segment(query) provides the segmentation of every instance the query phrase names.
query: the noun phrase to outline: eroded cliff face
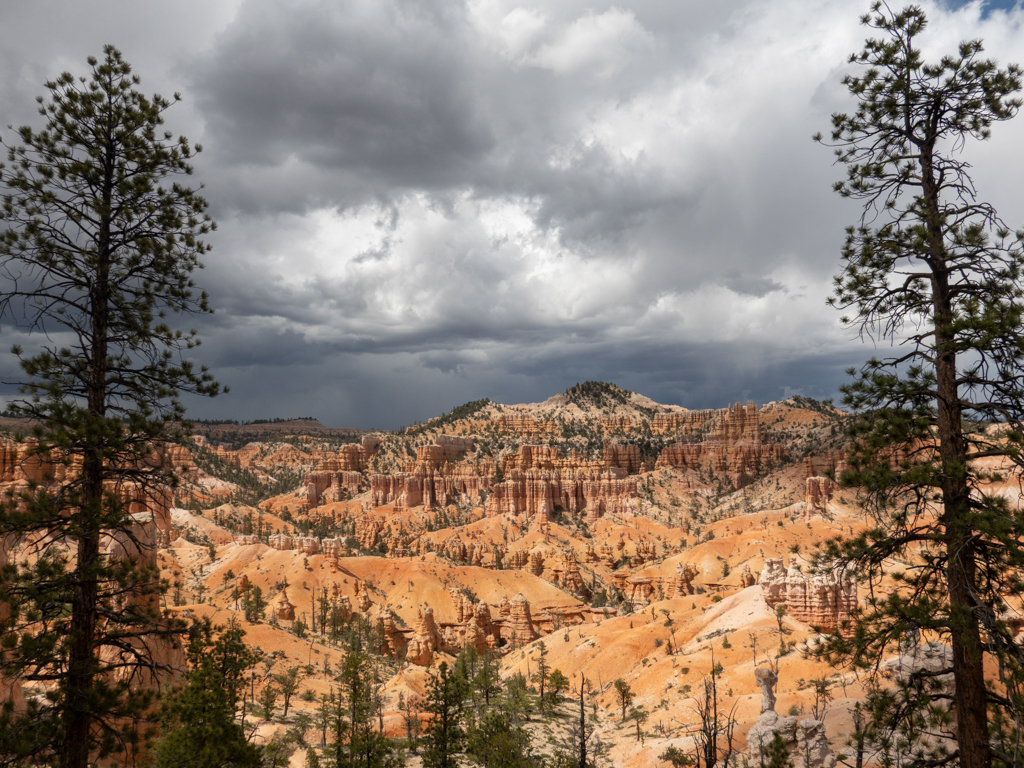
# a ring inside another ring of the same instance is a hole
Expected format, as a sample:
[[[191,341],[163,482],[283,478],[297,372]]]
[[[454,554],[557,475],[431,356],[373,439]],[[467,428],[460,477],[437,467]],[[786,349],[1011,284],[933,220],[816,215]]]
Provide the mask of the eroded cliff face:
[[[805,517],[809,517],[814,514],[823,514],[827,513],[828,504],[839,487],[835,481],[827,477],[813,476],[806,479],[805,507]]]
[[[526,444],[502,458],[500,476],[505,479],[496,483],[497,464],[492,461],[453,464],[451,451],[436,445],[420,446],[417,450],[417,460],[398,473],[373,475],[369,481],[373,506],[392,504],[397,508],[444,506],[457,501],[480,505],[487,498],[487,514],[492,516],[507,513],[550,516],[560,511],[586,515],[590,521],[607,514],[632,514],[637,506],[636,480],[627,476],[640,468],[639,448],[617,441],[607,441],[602,460],[584,460],[574,450],[563,456],[552,446]]]
[[[858,594],[856,581],[848,574],[833,572],[822,574],[803,574],[794,559],[787,570],[783,557],[775,558],[766,558],[758,582],[768,605],[773,608],[783,605],[787,616],[808,625],[819,628],[824,632],[831,632],[842,629],[845,622],[849,620],[851,612],[858,606]]]
[[[607,514],[631,515],[638,506],[636,479],[627,477],[625,471],[619,468],[601,470],[589,469],[545,470],[513,470],[506,481],[495,485],[487,503],[487,515],[494,516],[509,513],[531,516],[541,514],[548,518],[557,511],[584,515],[589,524]]]
[[[509,433],[529,439],[558,434],[561,430],[556,422],[548,420],[542,420],[526,415],[503,415],[497,416],[494,420],[495,429],[502,433]]]
[[[360,471],[346,470],[319,470],[305,474],[303,482],[306,487],[306,504],[311,508],[351,498],[359,494],[364,485],[364,476]]]
[[[784,450],[781,445],[763,443],[761,437],[760,412],[753,402],[743,405],[738,403],[725,409],[689,412],[684,414],[659,414],[652,423],[652,431],[661,434],[676,434],[681,440],[663,449],[657,461],[656,468],[668,467],[725,474],[737,485],[778,463]]]
[[[74,456],[65,461],[49,455],[42,455],[36,452],[33,443],[4,440],[0,442],[0,491],[16,500],[35,486],[56,494],[64,485],[78,477],[81,470],[81,459]],[[159,540],[170,532],[170,511],[172,496],[170,488],[146,486],[133,482],[123,482],[115,486],[111,483],[107,490],[128,506],[126,511],[129,516],[144,514],[150,515],[155,528],[154,536]],[[179,446],[157,446],[144,459],[142,469],[157,468],[178,472],[183,466],[187,469],[187,453]]]
[[[67,479],[77,476],[82,462],[74,462],[69,466],[50,457],[38,454],[34,449],[34,444],[27,442],[16,442],[12,440],[5,440],[0,443],[0,483],[15,490],[27,488],[29,483],[34,483],[50,489],[59,488]]]
[[[649,414],[650,409],[625,416],[604,413],[587,421],[618,433],[593,446],[593,436],[564,445],[532,443],[531,436],[550,433],[577,434],[582,427],[568,427],[559,415],[499,414],[476,425],[482,431],[469,435],[434,434],[427,443],[404,439],[388,452],[376,442],[368,443],[374,452],[381,450],[382,460],[362,472],[340,467],[369,466],[367,444],[341,447],[339,457],[327,457],[305,477],[305,493],[297,495],[309,523],[349,526],[349,535],[320,542],[321,551],[330,552],[333,561],[363,551],[383,552],[391,559],[438,553],[454,562],[492,569],[507,568],[529,572],[582,598],[590,598],[597,583],[613,588],[635,606],[694,592],[692,565],[684,564],[676,574],[640,574],[654,560],[680,552],[679,545],[634,535],[598,539],[568,547],[553,540],[545,525],[554,521],[593,528],[600,520],[629,521],[644,515],[651,508],[654,473],[646,475],[641,446],[630,438],[672,433],[685,440],[662,449],[658,470],[683,472],[685,488],[709,487],[702,473],[730,476],[738,483],[773,465],[781,453],[781,446],[761,444],[760,413],[752,403],[716,410]],[[436,516],[468,522],[482,518],[500,521],[501,538],[480,528],[438,537],[424,530]],[[494,437],[515,431],[520,442],[512,451]],[[339,517],[339,501],[366,493],[358,508],[347,507]],[[267,510],[291,509],[293,501],[270,500]],[[295,547],[291,539],[281,536],[270,540],[273,547]],[[690,520],[682,520],[682,529],[689,534]],[[755,578],[746,567],[745,583]]]

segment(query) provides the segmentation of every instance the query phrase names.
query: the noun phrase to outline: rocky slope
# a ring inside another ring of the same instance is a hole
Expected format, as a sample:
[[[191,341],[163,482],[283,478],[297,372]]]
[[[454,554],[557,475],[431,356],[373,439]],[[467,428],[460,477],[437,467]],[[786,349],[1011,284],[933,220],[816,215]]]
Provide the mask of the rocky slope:
[[[825,475],[843,464],[842,413],[805,399],[695,411],[660,404],[610,385],[587,382],[538,404],[507,405],[481,400],[397,433],[327,434],[308,423],[262,431],[258,440],[218,442],[219,431],[166,453],[185,481],[173,502],[154,505],[159,567],[168,581],[167,610],[242,622],[250,641],[272,656],[274,672],[301,664],[306,698],[294,702],[294,713],[315,714],[317,696],[329,692],[342,652],[330,635],[335,623],[361,617],[378,630],[388,676],[382,719],[389,733],[405,733],[399,704],[422,696],[430,667],[468,647],[500,653],[502,676],[534,674],[540,652],[576,686],[586,679],[610,765],[655,766],[666,747],[693,748],[694,700],[714,666],[720,664],[720,708],[734,712],[736,749],[745,749],[749,732],[761,740],[777,731],[817,765],[831,765],[849,733],[849,709],[863,692],[854,676],[808,661],[800,651],[822,630],[837,628],[858,604],[858,586],[847,578],[809,574],[806,557],[819,542],[862,526],[854,494],[838,489]],[[621,724],[612,682],[626,680],[648,717],[640,741],[635,727]],[[41,470],[19,463],[15,446],[0,454],[3,484],[27,483]],[[813,680],[827,679],[834,698],[825,712],[815,706]],[[240,608],[258,589],[267,603],[249,622]],[[265,739],[294,725],[294,716],[258,726]]]

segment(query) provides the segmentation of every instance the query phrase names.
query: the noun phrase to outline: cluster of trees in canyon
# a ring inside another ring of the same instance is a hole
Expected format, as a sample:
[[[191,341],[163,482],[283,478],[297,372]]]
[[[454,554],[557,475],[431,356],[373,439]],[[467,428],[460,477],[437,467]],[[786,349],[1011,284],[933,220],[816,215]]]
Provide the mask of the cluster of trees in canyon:
[[[33,483],[0,502],[0,679],[42,684],[47,695],[0,706],[0,764],[81,768],[112,755],[141,750],[164,722],[157,765],[252,765],[279,760],[270,748],[254,749],[238,718],[244,684],[258,660],[234,627],[219,633],[165,616],[158,599],[165,586],[136,556],[144,546],[138,502],[174,487],[174,474],[153,456],[154,446],[186,439],[181,393],[215,396],[223,391],[207,370],[191,362],[197,334],[172,328],[167,317],[211,311],[192,279],[214,225],[199,189],[185,183],[198,147],[160,128],[172,101],[143,95],[128,63],[109,45],[84,79],[65,73],[46,84],[42,129],[21,128],[1,170],[0,316],[44,341],[32,352],[14,348],[24,377],[10,412],[35,424],[23,437],[33,456],[55,458],[67,479],[57,494]],[[917,44],[927,19],[915,5],[896,12],[877,2],[862,21],[876,33],[849,61],[857,71],[843,80],[856,106],[835,116],[828,143],[847,172],[835,191],[863,203],[863,216],[847,233],[832,301],[864,336],[892,340],[896,353],[864,364],[843,392],[853,416],[845,484],[860,488],[872,527],[862,535],[832,542],[817,557],[819,568],[855,570],[864,584],[875,584],[897,559],[913,565],[895,573],[900,589],[868,602],[848,632],[831,634],[817,651],[831,662],[868,669],[900,640],[923,632],[952,646],[950,666],[871,693],[865,712],[907,766],[1020,766],[1024,709],[1024,650],[1010,617],[1024,593],[1023,512],[980,486],[991,474],[977,460],[995,457],[1024,470],[1024,255],[1021,241],[976,194],[962,150],[1019,111],[1022,70],[985,59],[980,41],[969,41],[935,63],[926,62]],[[492,659],[467,656],[440,668],[421,707],[432,716],[425,734],[408,734],[430,768],[452,766],[461,752],[484,766],[537,765],[524,724],[532,709],[554,706],[567,686],[563,676],[540,671],[539,696],[522,677],[499,682]],[[330,765],[397,765],[397,752],[374,725],[375,663],[356,633],[321,727],[335,733]],[[138,677],[171,672],[161,649],[185,642],[189,668],[181,689],[160,706]],[[581,680],[575,735],[553,758],[557,766],[593,764],[584,684]],[[568,390],[573,401],[602,404],[616,393],[581,385]],[[431,425],[472,416],[487,401],[476,401]],[[116,539],[124,556],[108,557],[100,543]],[[955,695],[934,681],[944,673],[954,676]],[[996,680],[986,673],[986,658],[1000,670]],[[260,705],[268,717],[275,704],[269,695]],[[18,558],[4,554],[18,542]]]

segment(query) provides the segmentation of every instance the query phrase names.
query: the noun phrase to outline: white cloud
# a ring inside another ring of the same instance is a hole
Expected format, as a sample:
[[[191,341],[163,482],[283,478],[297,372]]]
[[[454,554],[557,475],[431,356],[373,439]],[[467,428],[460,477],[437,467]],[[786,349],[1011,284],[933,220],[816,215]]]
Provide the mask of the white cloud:
[[[588,14],[573,21],[556,40],[543,46],[529,59],[529,63],[550,70],[559,76],[584,72],[606,79],[620,72],[630,61],[636,52],[652,45],[655,38],[637,20],[635,12],[612,8],[600,14]]]

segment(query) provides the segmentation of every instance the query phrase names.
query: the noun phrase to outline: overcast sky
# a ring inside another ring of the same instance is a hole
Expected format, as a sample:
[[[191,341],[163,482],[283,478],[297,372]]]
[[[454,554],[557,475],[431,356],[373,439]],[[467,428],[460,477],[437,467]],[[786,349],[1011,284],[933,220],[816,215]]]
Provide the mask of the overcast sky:
[[[874,354],[825,306],[845,227],[860,210],[829,191],[842,171],[810,136],[851,105],[839,80],[867,32],[857,21],[870,3],[845,0],[586,0],[136,0],[4,2],[0,3],[0,125],[40,124],[33,110],[44,81],[65,70],[86,75],[86,58],[113,42],[133,65],[145,92],[182,93],[166,127],[206,147],[194,166],[219,226],[196,282],[210,294],[216,315],[194,321],[205,339],[198,356],[232,392],[214,400],[188,400],[194,418],[317,417],[330,426],[396,428],[485,396],[504,403],[539,401],[584,379],[608,380],[661,401],[701,409],[751,399],[759,404],[792,395],[835,396],[848,368]],[[965,38],[983,37],[988,55],[1003,63],[1024,61],[1024,10],[1010,2],[923,2],[931,23],[924,50],[937,57]],[[1024,117],[996,127],[989,143],[966,148],[980,192],[1012,227],[1024,227]],[[10,382],[14,360],[3,353],[0,372]]]

